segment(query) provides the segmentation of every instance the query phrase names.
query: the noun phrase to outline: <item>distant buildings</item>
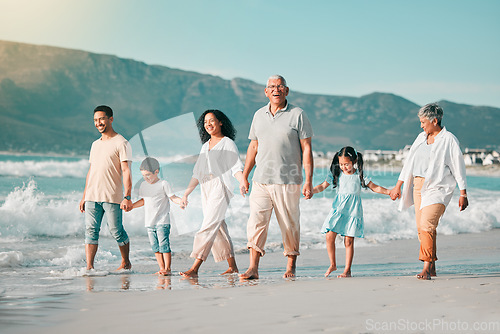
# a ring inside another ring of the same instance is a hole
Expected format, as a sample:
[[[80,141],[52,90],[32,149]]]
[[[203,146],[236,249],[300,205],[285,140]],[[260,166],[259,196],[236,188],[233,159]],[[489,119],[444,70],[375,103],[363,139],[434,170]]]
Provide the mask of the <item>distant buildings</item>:
[[[476,149],[466,148],[464,154],[465,166],[477,166],[481,165],[485,166],[489,165],[500,164],[500,153],[497,151],[489,149]],[[407,145],[399,151],[381,150],[366,150],[362,151],[364,161],[378,162],[399,161],[403,161],[407,156],[410,151],[411,145]],[[312,155],[316,158],[323,158],[332,159],[336,152],[326,152],[326,153],[314,151]]]
[[[485,149],[474,149],[466,148],[464,154],[464,161],[467,166],[480,165],[485,165],[500,164],[500,154],[498,151]],[[398,151],[367,150],[366,150],[364,155],[366,160],[374,161],[389,160],[393,159],[397,161],[403,161],[408,154],[411,146],[407,144],[404,148]]]
[[[363,161],[369,161],[378,162],[385,161],[398,160],[399,155],[401,151],[381,150],[365,150],[360,152],[363,154]],[[316,151],[313,151],[313,157],[332,159],[337,152],[330,151],[325,153]]]
[[[494,150],[480,149],[472,149],[466,148],[464,154],[465,164],[470,166],[473,165],[485,165],[500,164],[500,153]]]
[[[498,151],[489,149],[474,149],[466,148],[463,154],[465,163],[467,166],[480,165],[487,165],[500,164],[500,154]],[[388,150],[366,150],[362,151],[364,161],[376,162],[403,161],[408,155],[411,145],[406,145],[404,148],[398,151]],[[322,157],[332,159],[336,152],[328,152],[325,154],[322,152],[313,152],[314,157]]]
[[[363,153],[363,160],[366,161],[379,162],[383,161],[398,160],[398,157],[399,151],[387,150],[365,150],[361,153]]]

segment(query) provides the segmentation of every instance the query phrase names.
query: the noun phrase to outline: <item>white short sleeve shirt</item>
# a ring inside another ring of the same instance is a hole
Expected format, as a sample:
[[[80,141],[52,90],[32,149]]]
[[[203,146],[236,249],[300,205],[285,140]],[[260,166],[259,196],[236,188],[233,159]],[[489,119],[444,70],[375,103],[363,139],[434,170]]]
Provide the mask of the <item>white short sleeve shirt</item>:
[[[145,219],[145,226],[151,228],[161,224],[170,224],[170,207],[169,198],[174,196],[169,183],[163,179],[151,184],[145,181],[142,182],[139,189],[139,196],[144,199]]]

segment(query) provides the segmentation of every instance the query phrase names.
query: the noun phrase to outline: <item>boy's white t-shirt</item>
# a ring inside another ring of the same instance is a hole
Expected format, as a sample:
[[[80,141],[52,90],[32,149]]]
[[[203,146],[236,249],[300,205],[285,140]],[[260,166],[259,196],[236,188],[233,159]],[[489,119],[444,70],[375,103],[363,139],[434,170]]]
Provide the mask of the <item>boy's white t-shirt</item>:
[[[144,199],[145,219],[145,227],[155,227],[161,224],[170,224],[170,219],[169,215],[170,209],[170,204],[169,197],[174,195],[168,182],[164,180],[160,180],[152,184],[145,181],[142,182],[139,189],[139,196]]]

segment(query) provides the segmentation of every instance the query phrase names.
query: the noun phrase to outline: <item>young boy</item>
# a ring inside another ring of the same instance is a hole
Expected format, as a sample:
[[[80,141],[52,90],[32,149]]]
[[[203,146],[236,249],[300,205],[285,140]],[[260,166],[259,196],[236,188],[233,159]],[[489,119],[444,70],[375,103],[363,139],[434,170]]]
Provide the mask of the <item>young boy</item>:
[[[177,197],[172,191],[168,181],[158,179],[159,168],[160,169],[159,163],[155,158],[147,157],[141,164],[140,169],[144,179],[147,182],[142,182],[139,189],[139,197],[142,198],[133,204],[133,209],[144,205],[145,209],[145,225],[148,231],[149,239],[160,269],[156,274],[166,276],[171,274],[171,252],[169,239],[170,229],[170,206],[169,199],[180,206],[181,198]]]

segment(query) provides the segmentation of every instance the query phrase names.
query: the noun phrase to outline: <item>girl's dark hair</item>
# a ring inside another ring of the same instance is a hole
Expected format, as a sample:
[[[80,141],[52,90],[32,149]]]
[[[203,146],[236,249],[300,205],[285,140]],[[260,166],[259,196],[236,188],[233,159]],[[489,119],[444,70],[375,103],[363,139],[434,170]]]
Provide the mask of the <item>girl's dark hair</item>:
[[[334,188],[338,186],[338,181],[341,171],[339,163],[339,157],[347,157],[353,164],[357,163],[357,168],[359,175],[362,188],[367,188],[367,185],[365,184],[363,170],[363,159],[362,154],[357,152],[354,148],[348,146],[343,148],[338,152],[335,155],[330,166],[330,170],[333,176],[333,183],[332,187]]]
[[[235,139],[236,135],[236,130],[229,119],[222,111],[218,110],[206,110],[199,118],[197,122],[197,126],[198,128],[201,141],[203,143],[207,142],[211,137],[206,130],[204,125],[205,117],[209,112],[215,115],[216,119],[222,123],[221,130],[223,135],[233,140]]]

